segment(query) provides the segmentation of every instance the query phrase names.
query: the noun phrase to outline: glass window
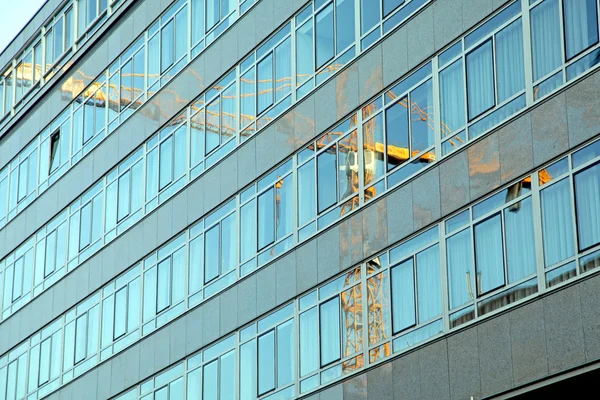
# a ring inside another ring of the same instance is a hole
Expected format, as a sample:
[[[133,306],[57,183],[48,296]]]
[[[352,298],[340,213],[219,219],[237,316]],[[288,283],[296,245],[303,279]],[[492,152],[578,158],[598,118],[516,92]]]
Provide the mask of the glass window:
[[[57,251],[57,233],[54,229],[46,238],[45,257],[44,278],[53,273],[56,267]]]
[[[494,78],[494,74],[492,48],[492,42],[490,39],[478,48],[467,55],[467,74],[468,104],[469,120],[472,120],[495,105]]]
[[[449,287],[449,298],[450,308],[453,309],[474,299],[473,267],[472,254],[471,230],[467,229],[447,239],[446,244]]]
[[[240,351],[240,400],[255,400],[257,391],[256,384],[256,345],[255,340],[253,340],[241,346]]]
[[[170,137],[163,141],[160,145],[159,187],[159,191],[163,189],[169,184],[170,184],[173,178],[173,139],[174,138]]]
[[[600,164],[597,164],[577,174],[574,176],[577,217],[577,224],[579,240],[579,247],[580,251],[590,247],[600,242]]]
[[[40,386],[48,382],[50,378],[51,352],[52,337],[50,337],[42,342],[40,346],[39,374],[38,385]]]
[[[296,78],[298,86],[310,79],[314,71],[313,50],[313,29],[312,18],[296,30]]]
[[[174,21],[170,20],[162,29],[161,34],[161,73],[163,73],[173,64],[174,60]]]
[[[217,389],[218,391],[218,360],[216,360],[204,366],[203,373],[203,394],[202,398],[205,400],[218,400]]]
[[[544,249],[545,265],[549,267],[574,255],[573,230],[572,210],[569,180],[564,179],[548,187],[541,192],[542,217]]]
[[[118,208],[117,216],[118,214],[117,220],[120,221],[124,218],[129,215],[130,211],[130,204],[131,174],[129,170],[126,173],[119,177],[118,182],[118,203],[117,210]]]
[[[384,17],[388,15],[391,11],[395,10],[398,6],[404,3],[404,0],[383,0],[383,15]]]
[[[261,61],[258,64],[257,72],[258,70],[258,86],[257,109],[258,114],[261,113],[273,104],[273,54],[271,53]]]
[[[250,258],[256,253],[257,245],[257,228],[256,205],[255,199],[245,205],[241,208],[240,225],[241,223],[240,257],[240,261],[244,262]]]
[[[336,146],[334,145],[322,153],[317,158],[317,177],[318,199],[318,212],[320,213],[336,203],[337,182],[336,159]]]
[[[274,331],[271,331],[258,338],[258,394],[259,396],[275,388],[275,335]]]
[[[498,102],[502,102],[524,89],[525,85],[524,72],[523,49],[523,40],[521,20],[519,19],[501,31],[496,36],[496,56],[498,95]]]
[[[358,143],[357,132],[355,130],[340,140],[337,147],[338,151],[337,161],[338,177],[337,175],[338,182],[337,186],[338,190],[337,198],[341,200],[345,199],[358,191]],[[383,134],[380,127],[374,136],[380,136],[380,141],[383,142]],[[379,128],[381,123],[378,124]]]
[[[477,280],[478,294],[484,294],[505,284],[504,269],[504,257],[502,241],[502,228],[501,215],[498,214],[474,226],[475,234],[475,250],[477,274]]]
[[[417,254],[416,258],[418,314],[419,324],[441,315],[441,287],[439,257],[439,246],[435,245],[424,251]]]
[[[293,319],[282,324],[277,327],[277,388],[292,382],[294,379],[294,368],[295,358],[294,354],[295,350],[294,343],[294,328]]]
[[[231,271],[236,265],[237,248],[236,229],[236,215],[233,213],[221,221],[222,226],[221,237],[221,262],[222,274]]]
[[[330,4],[316,15],[315,42],[316,40],[316,68],[318,69],[334,57],[334,25],[333,4]]]
[[[171,259],[167,257],[167,259],[158,264],[157,275],[157,296],[156,313],[159,313],[170,306],[171,302]]]
[[[24,256],[22,256],[14,262],[13,273],[12,301],[14,302],[22,296],[23,292],[23,286],[24,264]]]
[[[519,280],[535,272],[535,248],[533,226],[532,202],[530,197],[512,205],[504,210],[506,246],[506,253],[508,272],[508,279],[509,283]]]
[[[300,348],[300,375],[303,376],[318,369],[319,368],[318,351],[319,342],[318,341],[318,331],[317,310],[316,306],[300,315],[300,330],[299,334]]]
[[[74,363],[76,364],[86,358],[87,341],[87,314],[85,314],[76,319],[75,336],[75,348]]]
[[[204,279],[205,283],[207,283],[216,278],[219,274],[219,225],[217,225],[212,228],[206,232],[205,237],[205,252],[206,256],[205,263],[205,275]]]
[[[192,44],[196,44],[199,40],[203,38],[204,34],[204,0],[191,0],[192,24],[191,22],[192,30]]]
[[[61,17],[54,26],[54,61],[62,54],[64,50],[63,45],[63,18]]]
[[[440,91],[441,113],[441,125],[442,139],[464,126],[465,122],[464,87],[463,64],[462,59],[455,62],[445,69],[440,74]]]
[[[371,0],[361,0],[361,33],[363,35],[379,22],[381,14],[380,7],[380,1],[378,0],[375,1]]]
[[[531,28],[534,80],[537,81],[551,72],[560,66],[562,62],[561,50],[559,5],[558,0],[546,0],[531,10],[530,16],[531,20]]]
[[[298,222],[300,226],[315,216],[316,203],[315,188],[315,160],[311,160],[298,169]]]
[[[336,0],[336,36],[337,54],[339,54],[349,46],[354,43],[355,29],[354,20],[355,22],[354,8],[354,0]]]
[[[411,109],[411,148],[412,152],[419,152],[428,148],[434,144],[434,122],[435,118],[433,110],[433,100],[432,81],[430,79],[412,91],[410,95],[411,101],[410,107]]]
[[[187,12],[188,8],[184,7],[183,9],[178,12],[175,18],[175,60],[179,60],[183,56],[186,54],[189,47],[187,38],[188,38],[187,16]]]
[[[258,249],[259,251],[268,245],[274,242],[275,238],[275,214],[274,207],[275,201],[273,188],[272,188],[258,197]]]
[[[330,300],[320,305],[320,337],[321,365],[322,367],[340,359],[341,355],[341,346],[340,307],[338,295]]]
[[[87,204],[83,206],[81,210],[80,229],[80,240],[79,247],[80,251],[87,247],[91,243],[92,217],[92,203],[88,202]]]
[[[113,339],[115,340],[125,334],[127,330],[127,287],[123,287],[115,293],[114,314],[114,328]]]
[[[276,69],[275,84],[276,82],[275,99],[276,102],[286,97],[291,91],[292,85],[292,81],[291,77],[292,73],[292,61],[291,38],[288,38],[275,49],[275,65]]]
[[[221,130],[221,97],[219,94],[206,108],[206,133],[205,137],[206,143],[206,153],[207,155],[219,146],[221,142],[221,138],[220,134]]]
[[[410,327],[416,325],[415,304],[415,287],[413,265],[412,258],[391,269],[392,305],[392,316],[393,332],[397,333]]]
[[[571,59],[587,48],[598,42],[597,0],[564,0],[564,20],[565,30],[566,52],[567,60]]]
[[[207,31],[209,30],[219,22],[221,13],[220,8],[220,0],[206,0],[206,23]]]
[[[220,362],[220,381],[219,400],[235,400],[235,353],[231,351],[223,356],[221,356]]]

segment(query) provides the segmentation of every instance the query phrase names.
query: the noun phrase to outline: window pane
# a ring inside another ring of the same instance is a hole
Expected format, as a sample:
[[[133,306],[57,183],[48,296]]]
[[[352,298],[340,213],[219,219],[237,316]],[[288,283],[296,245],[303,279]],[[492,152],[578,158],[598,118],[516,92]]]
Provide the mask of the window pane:
[[[298,86],[309,79],[314,71],[313,52],[313,29],[312,18],[297,30],[296,35],[296,62],[297,86]]]
[[[354,7],[354,0],[336,0],[336,25],[337,55],[343,52],[350,44],[354,43],[355,29],[354,20],[355,22]]]
[[[318,198],[318,212],[320,213],[336,203],[337,199],[336,197],[337,187],[336,183],[337,179],[336,168],[336,154],[335,152],[336,146],[334,145],[317,157],[317,176]]]
[[[223,274],[233,269],[236,264],[237,247],[236,232],[236,215],[233,213],[222,221],[221,252],[221,271]]]
[[[257,362],[256,357],[256,341],[253,340],[241,346],[240,351],[240,400],[254,400],[256,395],[256,380],[257,382],[256,373],[256,366]]]
[[[505,284],[504,273],[504,258],[502,240],[501,215],[499,214],[475,226],[475,248],[477,275],[477,280],[478,294],[480,295],[501,286]]]
[[[168,387],[163,387],[154,393],[154,400],[169,400],[168,393]]]
[[[13,301],[17,300],[23,293],[23,286],[24,264],[24,255],[14,262],[13,284],[12,297]]]
[[[558,0],[546,0],[531,11],[530,15],[531,21],[531,27],[533,62],[534,80],[538,80],[551,72],[562,63],[559,13],[559,5]]]
[[[450,308],[453,309],[474,299],[473,278],[472,244],[470,230],[467,229],[447,239],[447,255],[449,288],[449,296]]]
[[[575,189],[576,199],[577,221],[579,240],[579,249],[582,250],[594,245],[600,241],[600,163],[581,172],[575,175]]]
[[[87,345],[86,341],[87,337],[87,314],[82,315],[84,316],[79,317],[76,321],[75,344],[75,357],[74,362],[77,363],[85,359],[86,355],[86,349]]]
[[[566,51],[567,61],[592,45],[598,42],[598,27],[596,6],[597,0],[564,0],[564,17],[565,31]]]
[[[419,324],[442,314],[441,313],[441,291],[440,268],[439,261],[440,257],[439,252],[439,246],[436,245],[416,255],[417,271],[418,303]]]
[[[50,274],[55,270],[56,266],[57,238],[57,234],[55,230],[48,235],[46,239],[45,259],[44,278]]]
[[[82,250],[90,244],[91,238],[91,229],[92,207],[91,202],[84,206],[81,210],[80,236],[79,250]]]
[[[129,215],[130,209],[130,172],[128,171],[119,178],[118,183],[118,221],[120,221],[124,218]]]
[[[258,394],[259,396],[275,388],[275,356],[274,331],[270,331],[270,332],[258,338]]]
[[[220,145],[220,132],[221,128],[220,124],[221,120],[221,97],[217,96],[206,108],[206,154],[208,154],[215,149]]]
[[[545,264],[548,267],[574,255],[572,210],[569,180],[563,178],[563,180],[543,190],[541,193],[542,216]]]
[[[508,282],[513,282],[534,273],[536,268],[535,263],[535,248],[533,228],[532,202],[530,197],[510,206],[504,211],[505,217],[505,224],[506,246],[508,273]]]
[[[384,18],[386,16],[392,11],[404,2],[404,0],[383,0],[383,14]]]
[[[496,61],[498,77],[498,101],[501,102],[521,91],[524,90],[524,72],[523,49],[523,38],[521,20],[519,19],[504,29],[496,35]]]
[[[258,109],[257,114],[261,113],[273,104],[273,56],[271,52],[266,58],[259,62],[257,70],[258,72],[258,102],[257,107]]]
[[[494,82],[494,76],[492,56],[492,41],[490,40],[472,52],[467,57],[467,75],[469,120],[476,118],[478,116],[495,105]]]
[[[206,25],[207,31],[211,29],[220,19],[220,0],[206,0]]]
[[[391,269],[392,297],[392,321],[394,334],[414,325],[416,323],[415,308],[415,295],[414,280],[413,261],[412,258]]]
[[[378,23],[380,19],[380,1],[365,0],[361,0],[361,34],[365,34],[367,31]]]
[[[317,308],[315,307],[305,312],[300,315],[300,331],[299,335],[300,347],[300,375],[303,376],[319,368],[318,361],[318,337]]]
[[[293,194],[293,182],[292,175],[289,175],[278,181],[276,188],[277,193],[275,198],[276,216],[275,226],[276,230],[276,239],[281,239],[291,233],[293,228],[293,215],[294,211]]]
[[[275,50],[276,61],[275,59],[276,74],[275,81],[276,85],[275,96],[275,101],[278,101],[284,98],[291,92],[292,84],[292,59],[291,38],[288,38],[278,46]]]
[[[280,387],[292,382],[294,378],[294,329],[293,319],[277,327],[277,386]]]
[[[160,145],[160,151],[159,180],[159,190],[161,190],[168,185],[172,180],[173,176],[173,139],[174,138],[170,137],[164,141]]]
[[[192,18],[192,44],[196,44],[204,35],[204,0],[191,0]]]
[[[464,84],[463,69],[463,60],[458,60],[440,73],[441,120],[441,128],[442,138],[444,138],[453,132],[463,127],[465,123]]]
[[[332,299],[320,305],[320,334],[321,366],[325,366],[341,358],[341,348],[340,337],[341,333],[340,320],[340,310],[339,299],[337,296]]]
[[[188,14],[187,12],[188,8],[184,7],[183,9],[178,12],[175,18],[175,60],[179,60],[188,50],[188,39],[187,18]]]
[[[161,32],[161,73],[163,73],[173,64],[174,60],[174,23],[172,19],[169,23],[164,26]]]
[[[220,383],[219,400],[235,400],[235,352],[231,350],[230,352],[222,356],[220,360]]]
[[[49,381],[50,377],[50,362],[51,352],[50,354],[51,346],[51,338],[47,338],[40,346],[40,358],[39,363],[40,361],[39,372],[39,386]]]
[[[241,241],[240,246],[241,248],[240,261],[244,262],[255,254],[257,248],[256,205],[254,200],[244,205],[241,209],[240,222],[241,226],[240,231]]]
[[[118,291],[115,295],[114,326],[114,333],[113,337],[115,340],[126,333],[127,327],[126,323],[127,313],[127,288],[125,287]]]
[[[405,162],[408,153],[409,147],[408,108],[408,98],[404,97],[390,108],[386,110],[386,129],[387,151],[387,169],[388,171]]]
[[[167,257],[167,259],[158,264],[157,296],[157,300],[156,311],[158,313],[170,306],[171,272],[171,259]]]
[[[334,25],[333,4],[331,4],[316,15],[316,29],[315,33],[316,37],[316,68],[318,69],[334,57]]]
[[[258,197],[258,250],[260,250],[274,241],[275,222],[274,219],[275,213],[273,208],[275,203],[274,196],[274,190],[272,188]]]
[[[342,139],[341,139],[338,146],[338,167],[338,199],[344,199],[350,196],[354,193],[358,191],[358,175],[359,171],[358,166],[358,145],[357,132],[354,131]],[[382,141],[383,134],[380,127],[378,131]]]
[[[54,26],[54,54],[56,60],[63,52],[63,18],[61,18]]]
[[[24,160],[19,166],[19,175],[18,192],[18,196],[17,201],[20,201],[26,197],[27,193],[28,186],[29,166],[29,159]]]
[[[133,58],[133,95],[132,99],[136,98],[143,94],[145,89],[144,85],[145,71],[144,59],[145,57],[145,47],[135,54]]]
[[[190,270],[189,275],[189,293],[191,294],[195,293],[202,288],[203,282],[204,248],[204,236],[200,236],[190,242],[190,257],[189,266]]]
[[[411,101],[410,107],[411,111],[411,153],[425,150],[434,144],[434,130],[435,118],[433,110],[433,102],[432,81],[430,79],[412,91],[410,95]]]
[[[218,400],[217,394],[218,384],[218,359],[209,364],[204,367],[203,386],[203,400]]]
[[[219,225],[218,224],[205,233],[205,252],[206,256],[205,263],[205,274],[204,282],[207,283],[219,275],[219,263],[220,245],[219,240],[220,232]]]
[[[299,225],[303,225],[307,221],[315,216],[315,210],[316,206],[315,202],[316,198],[315,193],[315,161],[313,159],[298,169],[298,221]]]

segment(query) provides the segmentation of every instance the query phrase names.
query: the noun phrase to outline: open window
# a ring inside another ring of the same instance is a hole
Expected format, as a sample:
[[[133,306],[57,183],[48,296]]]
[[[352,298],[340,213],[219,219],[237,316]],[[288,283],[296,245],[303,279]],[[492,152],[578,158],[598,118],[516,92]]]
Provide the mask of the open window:
[[[60,141],[60,129],[58,129],[54,132],[53,132],[50,138],[50,158],[48,174],[51,174],[60,164],[60,160],[58,156],[58,152]]]

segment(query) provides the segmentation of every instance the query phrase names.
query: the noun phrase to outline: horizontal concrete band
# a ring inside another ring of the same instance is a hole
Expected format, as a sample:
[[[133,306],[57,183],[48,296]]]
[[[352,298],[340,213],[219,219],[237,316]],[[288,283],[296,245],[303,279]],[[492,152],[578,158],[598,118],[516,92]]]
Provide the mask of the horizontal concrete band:
[[[141,145],[165,123],[177,115],[206,88],[213,84],[244,55],[254,48],[273,31],[257,31],[255,36],[240,33],[248,29],[255,31],[255,22],[260,26],[274,26],[274,18],[266,25],[260,21],[263,15],[278,15],[276,20],[282,22],[287,19],[304,4],[306,0],[294,0],[297,4],[298,9],[292,9],[291,5],[284,7],[276,6],[279,2],[272,0],[262,0],[249,11],[176,77],[167,84],[160,92],[147,102],[124,123],[88,154],[4,227],[0,231],[0,259],[4,257],[62,210],[133,151]],[[221,48],[230,50],[225,53]]]
[[[418,179],[419,184],[409,183],[341,223],[342,232],[346,231],[343,225],[351,223],[354,230],[362,236],[363,248],[351,246],[352,254],[329,254],[324,249],[324,256],[333,257],[336,262],[329,264],[343,269],[363,258],[362,254],[371,254],[451,212],[521,174],[576,145],[600,130],[594,128],[600,119],[586,109],[597,100],[593,96],[600,74],[596,74],[528,112],[507,126],[440,163]],[[229,182],[242,181],[242,175],[248,173],[248,168],[243,168],[243,153],[238,151],[166,203],[42,295],[3,323],[9,338],[0,342],[6,344],[0,352],[6,351],[94,291],[157,247],[165,243],[176,233],[203,216],[206,211],[221,203],[218,194],[224,199],[233,194],[233,184],[221,185],[220,181]],[[385,231],[370,232],[370,223],[378,218],[389,218]],[[400,210],[387,216],[385,212],[378,212],[374,207],[387,207],[387,200]],[[331,237],[334,244],[338,242],[340,228],[336,227],[318,238]],[[550,123],[546,113],[556,114],[556,101],[562,113],[557,118],[565,123]],[[567,98],[584,99],[567,110]],[[508,143],[516,147],[514,136],[523,141],[517,152],[509,148]],[[400,198],[407,198],[415,202],[403,208]],[[494,168],[481,168],[481,164],[491,163]],[[254,153],[253,148],[245,145],[241,148]],[[66,291],[66,287],[77,287],[76,292]],[[567,129],[566,121],[571,118],[575,119]],[[325,279],[340,271],[335,268]],[[205,185],[214,189],[209,191],[202,190]],[[378,217],[362,219],[365,214]],[[405,222],[414,219],[413,227]],[[113,265],[118,254],[119,265]],[[30,312],[40,318],[29,318]],[[490,172],[481,175],[482,169]],[[439,193],[443,202],[434,193]],[[270,149],[274,146],[260,146]],[[251,179],[240,185],[245,186]]]
[[[105,396],[112,396],[155,373],[234,330],[358,263],[471,202],[467,197],[475,196],[480,191],[485,193],[534,169],[534,154],[549,143],[565,143],[565,151],[584,140],[584,136],[570,137],[568,129],[551,131],[540,142],[535,138],[533,121],[548,120],[547,113],[557,114],[555,103],[570,97],[570,93],[591,94],[597,90],[600,73],[597,73],[514,120],[478,142],[432,168],[412,181],[353,214],[338,224],[204,303],[104,363],[59,391],[79,390],[90,385],[89,379],[108,379],[106,374],[111,377],[111,389]],[[530,154],[498,150],[498,142],[517,135]],[[99,273],[87,262],[79,281],[67,276],[62,288],[73,287]],[[96,267],[103,267],[112,262],[117,254],[128,254],[127,249],[133,242],[126,243],[112,254],[112,260],[101,260]],[[141,241],[144,246],[147,237],[156,234],[156,225],[129,239]],[[452,200],[448,210],[443,210],[443,204],[454,190],[467,193],[464,198]],[[164,216],[164,221],[175,219],[182,209],[171,202],[171,213]],[[537,160],[541,164],[561,154],[542,151]],[[497,172],[481,174],[482,166],[491,166]],[[442,177],[452,175],[452,186],[444,185]],[[482,157],[488,154],[498,154],[491,164]],[[362,243],[362,246],[348,246],[348,243]],[[600,124],[600,117],[596,117],[596,124]],[[108,390],[104,385],[97,390]],[[454,161],[464,159],[464,163]]]

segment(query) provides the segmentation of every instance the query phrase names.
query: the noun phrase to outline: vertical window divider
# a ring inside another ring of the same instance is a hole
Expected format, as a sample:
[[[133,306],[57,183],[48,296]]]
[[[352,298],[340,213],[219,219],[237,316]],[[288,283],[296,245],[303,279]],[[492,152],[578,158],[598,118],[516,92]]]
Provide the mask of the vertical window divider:
[[[365,185],[364,178],[365,169],[364,160],[364,155],[363,124],[363,119],[362,110],[359,110],[354,113],[357,122],[355,125],[355,129],[357,133],[357,143],[358,181],[359,187],[358,191],[359,197],[359,203],[358,208],[362,207],[365,203],[364,194]],[[339,147],[339,142],[335,145]],[[339,169],[336,165],[336,170],[340,170]],[[349,116],[350,120],[352,119],[352,116]],[[317,213],[317,222],[319,217]],[[352,129],[349,130],[352,132]]]
[[[436,160],[441,158],[442,153],[441,140],[441,104],[440,95],[439,70],[438,57],[434,57],[431,62],[432,68],[432,84],[433,92],[434,136],[434,151]],[[409,106],[409,121],[410,119],[410,104]],[[387,153],[387,147],[386,145],[385,153]],[[411,151],[408,155],[412,155]]]
[[[368,273],[367,267],[367,263],[365,262],[360,264],[361,271],[360,284],[363,308],[362,316],[362,336],[363,344],[362,349],[364,364],[367,368],[371,363],[369,355],[370,355],[369,330],[369,313],[367,277]]]
[[[447,259],[446,254],[447,254],[446,243],[446,237],[444,222],[438,222],[439,235],[439,239],[438,243],[439,247],[439,256],[440,274],[441,286],[442,308],[442,316],[443,324],[442,328],[444,333],[448,332],[450,328],[450,319],[449,315],[450,305],[449,299]]]
[[[534,172],[531,176],[531,182],[532,186],[531,191],[533,214],[533,223],[535,246],[537,279],[538,285],[538,292],[542,293],[546,291],[545,276],[545,260],[543,246],[542,210],[541,209],[541,195],[539,181],[537,172]]]
[[[521,20],[522,26],[523,41],[524,69],[526,101],[526,107],[530,107],[534,103],[533,82],[533,71],[532,48],[532,43],[530,17],[530,7],[528,2],[522,2]]]

